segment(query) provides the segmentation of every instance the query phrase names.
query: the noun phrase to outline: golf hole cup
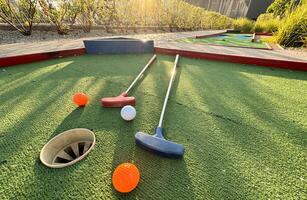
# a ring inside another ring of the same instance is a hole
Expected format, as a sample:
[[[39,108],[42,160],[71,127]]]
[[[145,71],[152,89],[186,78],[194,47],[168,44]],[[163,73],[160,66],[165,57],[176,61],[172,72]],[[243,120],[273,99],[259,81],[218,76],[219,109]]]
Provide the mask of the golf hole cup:
[[[126,105],[128,106],[124,106],[121,110],[121,114],[120,112],[122,118],[127,121],[131,121],[132,120],[136,117],[136,110],[133,106],[129,105]]]

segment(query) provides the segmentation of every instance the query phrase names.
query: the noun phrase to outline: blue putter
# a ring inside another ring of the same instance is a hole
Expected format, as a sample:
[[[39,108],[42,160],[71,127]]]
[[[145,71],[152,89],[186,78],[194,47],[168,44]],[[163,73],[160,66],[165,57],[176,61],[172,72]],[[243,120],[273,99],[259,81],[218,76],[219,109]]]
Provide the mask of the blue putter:
[[[160,118],[158,127],[155,129],[155,133],[154,135],[150,135],[146,133],[142,132],[137,132],[135,135],[136,144],[140,147],[151,152],[158,154],[158,155],[170,158],[180,158],[182,157],[184,153],[184,149],[183,145],[164,139],[163,132],[162,124],[164,115],[168,100],[172,85],[176,72],[176,68],[178,63],[179,57],[177,53],[176,57],[171,77],[167,91],[162,110]]]

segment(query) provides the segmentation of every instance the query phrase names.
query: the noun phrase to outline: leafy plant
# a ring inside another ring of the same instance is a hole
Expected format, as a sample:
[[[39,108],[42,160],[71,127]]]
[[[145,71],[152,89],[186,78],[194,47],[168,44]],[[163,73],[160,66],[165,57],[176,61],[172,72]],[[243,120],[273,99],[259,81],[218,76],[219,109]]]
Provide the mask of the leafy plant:
[[[238,31],[245,33],[247,33],[252,32],[252,31],[254,27],[255,22],[252,20],[250,20],[246,18],[238,18],[233,21],[233,28]]]
[[[112,30],[112,26],[118,24],[118,19],[117,12],[118,12],[116,8],[115,0],[104,0],[100,5],[98,8],[97,14],[98,16],[98,24],[102,24],[104,25],[107,32],[111,32]]]
[[[267,13],[269,14],[262,14],[258,17],[256,22],[254,26],[254,32],[270,32],[270,33],[278,31],[278,29],[280,25],[280,21],[278,17],[274,17],[272,13]]]
[[[110,32],[115,27],[122,27],[124,31],[133,28],[136,32],[138,27],[157,26],[163,28],[168,27],[172,30],[188,30],[211,29],[223,29],[232,27],[232,19],[215,12],[208,11],[202,8],[190,4],[183,0],[18,0],[21,2],[38,2],[38,16],[41,15],[39,21],[54,24],[59,34],[67,34],[70,27],[74,24],[80,25],[85,32],[89,32],[94,24],[99,24],[105,26],[106,31]],[[27,23],[14,16],[23,15],[18,6],[12,11],[11,7],[6,4],[10,0],[0,0],[2,10],[13,13],[10,17],[15,19],[8,19],[8,23],[15,25],[16,29],[22,27],[22,32],[27,25],[32,29],[33,20]],[[27,8],[26,4],[21,7]],[[10,5],[16,5],[11,2]]]
[[[168,5],[166,5],[166,10],[167,20],[168,24],[171,29],[193,30],[204,29],[219,29],[230,28],[232,24],[232,19],[215,12],[208,11],[202,8],[194,6],[183,1],[179,0],[171,0],[173,1],[168,1]]]
[[[84,32],[90,32],[93,25],[95,21],[95,16],[96,16],[99,9],[101,3],[103,3],[103,1],[99,0],[74,0],[72,5],[71,14],[72,12],[71,16],[75,17],[75,21],[77,21],[81,26]]]
[[[0,0],[0,18],[5,22],[9,24],[17,30],[22,34],[27,36],[31,35],[34,21],[35,19],[37,8],[37,0],[20,0],[16,1],[6,0]]]
[[[43,13],[51,23],[52,23],[56,26],[57,30],[57,32],[61,35],[67,34],[69,30],[69,26],[68,24],[71,13],[71,9],[74,8],[74,7],[71,0],[39,0],[39,3],[41,7]]]
[[[288,13],[290,13],[294,11],[299,4],[301,0],[275,0],[267,9],[267,13],[272,13],[275,17],[279,17],[278,16],[282,18],[283,17]]]
[[[282,21],[282,25],[279,30],[275,37],[276,37],[276,41],[280,44],[286,47],[298,47],[303,46],[305,42],[306,44],[307,30],[307,0],[302,1],[302,2],[300,6],[298,6],[296,10],[288,14]]]

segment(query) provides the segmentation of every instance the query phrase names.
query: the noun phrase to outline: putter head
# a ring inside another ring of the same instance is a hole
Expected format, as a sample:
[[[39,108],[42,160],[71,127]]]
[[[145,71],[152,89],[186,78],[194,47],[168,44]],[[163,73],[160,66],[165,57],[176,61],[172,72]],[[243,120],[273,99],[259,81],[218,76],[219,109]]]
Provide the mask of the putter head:
[[[184,149],[183,145],[173,142],[164,139],[163,134],[163,130],[161,127],[157,127],[154,135],[150,135],[146,133],[141,132],[137,132],[135,135],[135,140],[137,145],[142,148],[149,151],[164,157],[171,158],[180,158],[182,157],[184,153]]]
[[[135,104],[135,97],[129,97],[126,92],[124,92],[118,96],[114,97],[110,97],[102,98],[101,101],[101,105],[104,107],[123,107],[127,105],[131,105],[134,106]]]

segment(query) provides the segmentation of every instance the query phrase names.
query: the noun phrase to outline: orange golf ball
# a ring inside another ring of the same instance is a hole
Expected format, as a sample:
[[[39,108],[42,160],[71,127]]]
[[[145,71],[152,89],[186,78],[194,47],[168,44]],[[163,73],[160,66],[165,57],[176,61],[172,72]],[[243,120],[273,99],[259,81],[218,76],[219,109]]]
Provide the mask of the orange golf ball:
[[[131,192],[134,188],[135,189],[139,182],[140,178],[140,173],[138,169],[134,164],[128,163],[123,163],[116,167],[112,177],[112,182],[114,187],[118,192],[125,193]]]
[[[73,102],[77,105],[80,106],[84,106],[88,103],[89,99],[87,95],[83,93],[79,92],[75,94],[74,94],[73,98]]]

